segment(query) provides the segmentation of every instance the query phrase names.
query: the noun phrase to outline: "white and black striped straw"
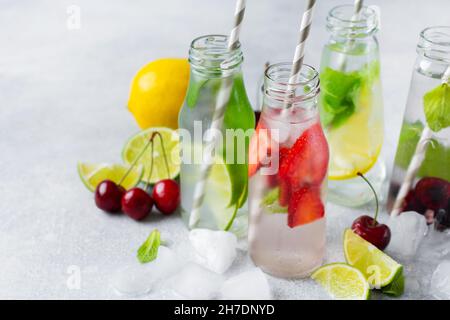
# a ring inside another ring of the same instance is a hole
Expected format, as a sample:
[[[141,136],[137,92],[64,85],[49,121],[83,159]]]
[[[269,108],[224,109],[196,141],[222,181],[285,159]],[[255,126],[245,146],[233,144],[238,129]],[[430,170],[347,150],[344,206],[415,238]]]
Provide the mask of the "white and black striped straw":
[[[305,49],[305,44],[307,39],[309,35],[311,25],[314,6],[316,1],[314,0],[308,0],[305,10],[302,16],[301,24],[299,32],[299,40],[295,50],[290,76],[288,81],[288,85],[287,92],[290,92],[294,90],[293,86],[298,82],[299,77],[301,68],[303,64],[304,55]],[[284,114],[289,107],[290,107],[290,103],[286,103],[283,112]]]
[[[195,186],[194,193],[193,204],[189,221],[189,227],[192,228],[196,225],[200,217],[200,211],[205,195],[205,188],[214,160],[214,148],[217,142],[217,133],[221,131],[222,127],[225,110],[229,100],[233,83],[233,76],[229,76],[223,79],[220,90],[218,94],[215,108],[209,132],[210,134],[204,147],[203,158],[203,162],[201,167],[199,179]],[[228,41],[228,50],[230,51],[238,47],[240,28],[244,17],[246,0],[237,0],[234,18],[234,26],[230,33]]]

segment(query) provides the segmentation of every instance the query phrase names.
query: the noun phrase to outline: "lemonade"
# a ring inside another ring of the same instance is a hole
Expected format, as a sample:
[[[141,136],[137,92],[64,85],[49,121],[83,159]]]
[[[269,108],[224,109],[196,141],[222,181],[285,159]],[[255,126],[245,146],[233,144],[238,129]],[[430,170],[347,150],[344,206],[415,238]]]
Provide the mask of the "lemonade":
[[[180,174],[182,199],[181,204],[183,218],[188,225],[193,204],[194,191],[196,184],[200,178],[200,169],[204,159],[205,136],[210,128],[218,94],[224,79],[232,77],[233,83],[230,97],[226,108],[222,129],[222,136],[215,150],[214,163],[208,178],[198,221],[189,227],[200,227],[212,229],[229,230],[238,233],[245,233],[247,224],[246,205],[248,183],[247,172],[247,152],[251,131],[246,131],[254,128],[254,113],[248,100],[241,71],[241,65],[243,58],[240,46],[230,51],[227,50],[227,36],[211,35],[195,39],[191,44],[190,55],[191,72],[189,86],[184,105],[179,116],[179,122],[181,141],[181,147],[183,155]]]
[[[383,106],[382,102],[378,45],[375,35],[378,23],[376,14],[371,8],[363,8],[360,17],[355,20],[351,20],[353,13],[353,6],[339,6],[330,11],[327,21],[327,27],[331,34],[331,38],[324,48],[322,55],[320,79],[321,83],[320,108],[321,122],[324,127],[330,147],[329,187],[331,200],[344,205],[355,206],[363,204],[372,199],[372,195],[362,187],[362,181],[356,177],[358,172],[366,174],[378,190],[384,178],[384,166],[377,161],[382,147],[383,137]]]
[[[303,65],[299,83],[293,86],[293,91],[286,87],[286,83],[289,76],[290,64],[283,63],[270,66],[266,71],[264,103],[262,113],[255,132],[251,140],[249,151],[249,201],[250,219],[248,240],[250,255],[256,265],[266,272],[279,277],[301,277],[306,276],[321,264],[325,250],[326,223],[325,218],[325,198],[328,161],[328,146],[323,133],[316,104],[319,85],[317,73],[311,66]]]

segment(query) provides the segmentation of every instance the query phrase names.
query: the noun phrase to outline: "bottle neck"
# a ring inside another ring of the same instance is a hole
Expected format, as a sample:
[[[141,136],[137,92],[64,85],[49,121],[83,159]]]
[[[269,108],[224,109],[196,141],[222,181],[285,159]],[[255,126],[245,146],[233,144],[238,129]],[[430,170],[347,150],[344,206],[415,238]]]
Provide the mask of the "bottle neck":
[[[239,42],[233,50],[228,50],[228,37],[223,35],[207,35],[195,39],[192,41],[189,53],[189,60],[192,73],[199,77],[212,78],[218,78],[230,76],[240,72],[243,59],[243,56]]]
[[[306,120],[317,115],[317,99],[320,89],[320,82],[318,73],[313,67],[304,64],[301,69],[298,79],[295,83],[288,84],[291,73],[292,65],[289,63],[279,63],[269,66],[266,70],[264,84],[264,103],[263,107],[272,110],[277,110],[286,113],[283,109],[288,108],[291,115],[295,113],[295,122]],[[294,119],[290,115],[290,121]]]
[[[373,39],[378,29],[378,16],[374,9],[366,7],[362,7],[359,13],[355,13],[353,5],[342,5],[334,8],[330,11],[327,17],[327,30],[330,32],[332,40],[338,42],[351,40],[354,41],[369,41]]]
[[[450,64],[450,27],[430,27],[425,29],[420,33],[420,38],[416,50],[419,57],[425,59],[430,63],[434,63],[446,65]]]

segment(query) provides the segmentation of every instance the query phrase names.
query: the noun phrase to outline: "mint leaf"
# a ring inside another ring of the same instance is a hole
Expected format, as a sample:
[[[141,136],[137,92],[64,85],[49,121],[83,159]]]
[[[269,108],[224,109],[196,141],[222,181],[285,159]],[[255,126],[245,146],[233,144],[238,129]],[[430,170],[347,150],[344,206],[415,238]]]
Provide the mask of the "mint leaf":
[[[142,263],[147,263],[153,261],[157,256],[159,247],[161,243],[160,234],[160,232],[156,229],[151,232],[151,233],[144,243],[141,245],[137,252],[137,256],[138,260]]]
[[[335,70],[328,67],[321,73],[320,78],[321,82],[320,109],[320,115],[323,126],[337,127],[341,125],[356,112],[359,105],[359,100],[372,100],[367,95],[371,94],[371,87],[373,83],[379,76],[379,61],[374,61],[358,71],[346,72]]]
[[[278,200],[279,194],[279,188],[277,187],[268,192],[264,198],[262,199],[261,204],[263,206],[267,206],[271,205],[276,201]]]
[[[437,132],[450,126],[450,88],[448,84],[442,84],[437,87],[424,95],[423,101],[424,111],[426,119],[428,125],[432,131]]]
[[[320,78],[321,82],[321,118],[324,126],[331,126],[335,127],[340,125],[354,113],[356,108],[354,97],[358,94],[362,81],[361,75],[357,72],[352,72],[348,73],[335,70],[327,67],[321,74]]]
[[[289,212],[287,207],[283,207],[278,204],[279,192],[279,187],[276,187],[269,191],[264,198],[263,198],[261,202],[261,206],[265,206],[268,213],[285,213]]]
[[[450,148],[446,147],[445,142],[437,139],[433,138],[428,145],[424,158],[417,174],[418,177],[430,176],[437,177],[447,180],[450,180],[450,170],[446,170],[450,161]],[[402,127],[395,159],[395,164],[401,168],[406,170],[415,152],[416,147],[424,127],[420,121],[412,123],[405,122]]]

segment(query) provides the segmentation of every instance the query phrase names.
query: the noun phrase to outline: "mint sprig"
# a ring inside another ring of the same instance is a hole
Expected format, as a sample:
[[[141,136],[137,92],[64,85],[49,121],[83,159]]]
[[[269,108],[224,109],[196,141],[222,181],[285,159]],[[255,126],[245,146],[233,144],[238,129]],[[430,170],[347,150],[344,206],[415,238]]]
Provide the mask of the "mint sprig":
[[[161,241],[160,234],[159,230],[155,229],[151,233],[144,243],[141,245],[137,252],[137,256],[138,260],[142,263],[147,263],[152,261],[157,258],[159,246],[161,245]]]
[[[447,83],[443,83],[429,92],[424,95],[423,99],[423,103],[424,111],[427,123],[429,127],[432,131],[437,132],[450,126],[450,87]]]

